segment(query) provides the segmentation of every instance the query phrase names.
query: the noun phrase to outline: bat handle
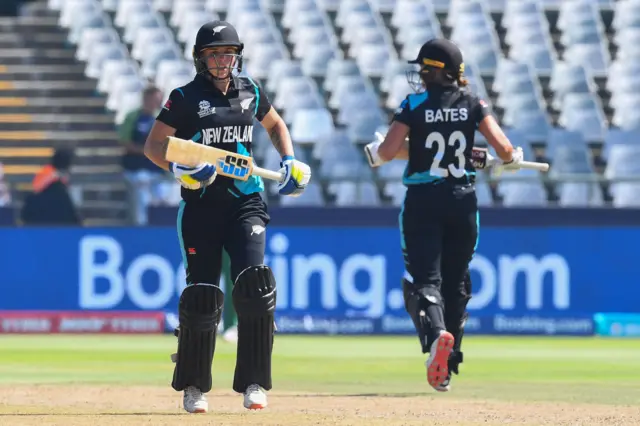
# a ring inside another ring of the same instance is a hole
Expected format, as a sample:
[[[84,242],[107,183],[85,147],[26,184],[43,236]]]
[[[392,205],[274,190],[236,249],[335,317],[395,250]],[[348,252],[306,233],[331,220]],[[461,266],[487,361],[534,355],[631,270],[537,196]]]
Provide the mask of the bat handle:
[[[549,170],[549,165],[548,163],[544,163],[527,161],[521,161],[523,162],[519,163],[520,168],[525,169],[530,169],[545,172]]]
[[[252,174],[261,177],[265,179],[272,180],[280,182],[284,177],[284,174],[280,172],[270,170],[259,167],[254,167],[253,170]]]

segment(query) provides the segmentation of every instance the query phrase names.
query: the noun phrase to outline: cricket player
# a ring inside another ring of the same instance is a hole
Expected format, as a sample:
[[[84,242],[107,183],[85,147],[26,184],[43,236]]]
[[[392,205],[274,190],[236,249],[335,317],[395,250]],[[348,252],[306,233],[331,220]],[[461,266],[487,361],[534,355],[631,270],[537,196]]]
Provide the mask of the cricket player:
[[[461,341],[467,316],[466,307],[471,295],[471,284],[468,267],[477,246],[478,238],[478,209],[475,191],[475,170],[471,158],[476,129],[481,132],[503,162],[503,170],[517,169],[517,165],[522,159],[522,149],[514,149],[489,111],[488,104],[464,88],[468,83],[463,76],[464,68],[462,53],[454,43],[444,39],[433,39],[422,46],[417,58],[408,63],[418,64],[420,69],[407,74],[409,82],[416,92],[407,96],[396,111],[384,141],[368,144],[365,149],[370,166],[375,167],[395,158],[409,160],[402,180],[407,188],[406,196],[399,218],[402,251],[406,268],[402,282],[406,310],[412,319],[419,337],[423,353],[430,353],[426,362],[428,383],[438,391],[448,391],[452,372],[458,373],[458,366],[462,362]]]
[[[204,163],[192,168],[168,162],[163,159],[164,146],[168,135],[251,156],[254,118],[267,129],[274,147],[282,157],[281,166],[285,176],[278,186],[279,195],[300,196],[310,180],[310,167],[295,159],[292,143],[286,124],[274,109],[260,85],[248,77],[240,77],[243,61],[243,45],[234,27],[228,22],[214,21],[201,26],[192,51],[197,76],[185,86],[174,89],[156,120],[145,145],[145,154],[158,166],[173,173],[183,187],[177,220],[178,238],[187,273],[187,286],[181,295],[179,305],[178,347],[172,385],[176,391],[184,391],[184,409],[191,413],[207,413],[208,403],[205,395],[212,387],[212,366],[217,332],[225,297],[219,286],[222,252],[226,250],[230,258],[233,289],[230,296],[238,316],[237,356],[233,390],[244,395],[244,408],[261,409],[267,406],[266,392],[272,388],[271,361],[275,328],[276,284],[272,271],[264,263],[265,229],[270,219],[266,205],[260,194],[265,188],[261,178],[252,175],[246,182],[217,175],[216,165]]]

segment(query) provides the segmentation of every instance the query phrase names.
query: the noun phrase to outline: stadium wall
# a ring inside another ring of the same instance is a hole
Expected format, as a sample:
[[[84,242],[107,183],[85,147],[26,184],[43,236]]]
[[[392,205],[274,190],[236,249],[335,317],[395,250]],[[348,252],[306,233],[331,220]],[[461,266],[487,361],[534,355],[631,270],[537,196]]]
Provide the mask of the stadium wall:
[[[637,210],[535,210],[491,209],[482,211],[479,247],[471,266],[474,294],[469,306],[471,317],[466,326],[469,333],[496,334],[554,334],[587,335],[593,334],[640,335],[640,319],[636,316],[640,287],[636,284],[636,243],[640,238]],[[3,287],[0,300],[0,332],[36,332],[46,317],[54,333],[66,319],[66,330],[79,332],[96,328],[102,332],[157,332],[159,328],[171,330],[175,323],[175,311],[184,282],[183,257],[178,247],[174,209],[166,209],[163,217],[156,211],[155,220],[163,225],[133,228],[0,228]],[[379,334],[412,334],[412,325],[404,311],[400,282],[403,271],[396,209],[324,209],[272,209],[273,220],[267,234],[267,260],[278,280],[277,322],[280,333]],[[158,313],[165,313],[160,327]]]

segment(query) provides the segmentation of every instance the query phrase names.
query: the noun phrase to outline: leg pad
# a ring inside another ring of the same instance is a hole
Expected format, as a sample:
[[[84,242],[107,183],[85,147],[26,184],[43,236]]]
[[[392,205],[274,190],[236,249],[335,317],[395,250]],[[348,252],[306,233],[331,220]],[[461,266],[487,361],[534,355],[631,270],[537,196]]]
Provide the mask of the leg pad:
[[[179,325],[177,329],[178,343],[178,349],[175,359],[175,366],[172,387],[180,392],[189,386],[195,386],[203,392],[210,392],[212,385],[211,370],[215,349],[217,329],[220,321],[224,299],[224,294],[218,287],[212,284],[195,284],[187,287],[182,293],[179,304]]]
[[[257,384],[268,391],[272,388],[271,367],[271,362],[275,328],[274,319],[274,313],[276,305],[276,282],[271,269],[265,264],[244,269],[238,276],[235,282],[232,294],[234,306],[238,317],[238,333],[237,356],[233,388],[236,392],[243,393],[250,384]]]
[[[443,301],[439,289],[433,286],[416,284],[412,283],[406,279],[403,279],[402,284],[406,310],[412,319],[422,347],[422,352],[426,353],[430,351],[430,347],[439,331],[445,329]]]

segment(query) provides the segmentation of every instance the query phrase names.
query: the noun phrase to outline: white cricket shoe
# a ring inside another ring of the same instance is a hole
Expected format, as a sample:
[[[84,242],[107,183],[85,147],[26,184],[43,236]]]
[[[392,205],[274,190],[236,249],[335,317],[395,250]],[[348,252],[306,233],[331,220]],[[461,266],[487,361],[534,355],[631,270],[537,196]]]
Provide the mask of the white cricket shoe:
[[[189,386],[184,390],[183,405],[186,412],[193,413],[206,413],[208,410],[208,402],[204,393],[203,393],[197,388],[193,386]]]
[[[256,384],[253,384],[248,386],[244,394],[244,407],[248,409],[255,410],[263,409],[267,407],[267,396],[265,390],[260,386]]]
[[[437,391],[449,391],[449,378],[448,361],[454,345],[455,340],[452,334],[443,330],[431,346],[430,351],[430,355],[425,364],[427,369],[427,373],[428,383]]]

